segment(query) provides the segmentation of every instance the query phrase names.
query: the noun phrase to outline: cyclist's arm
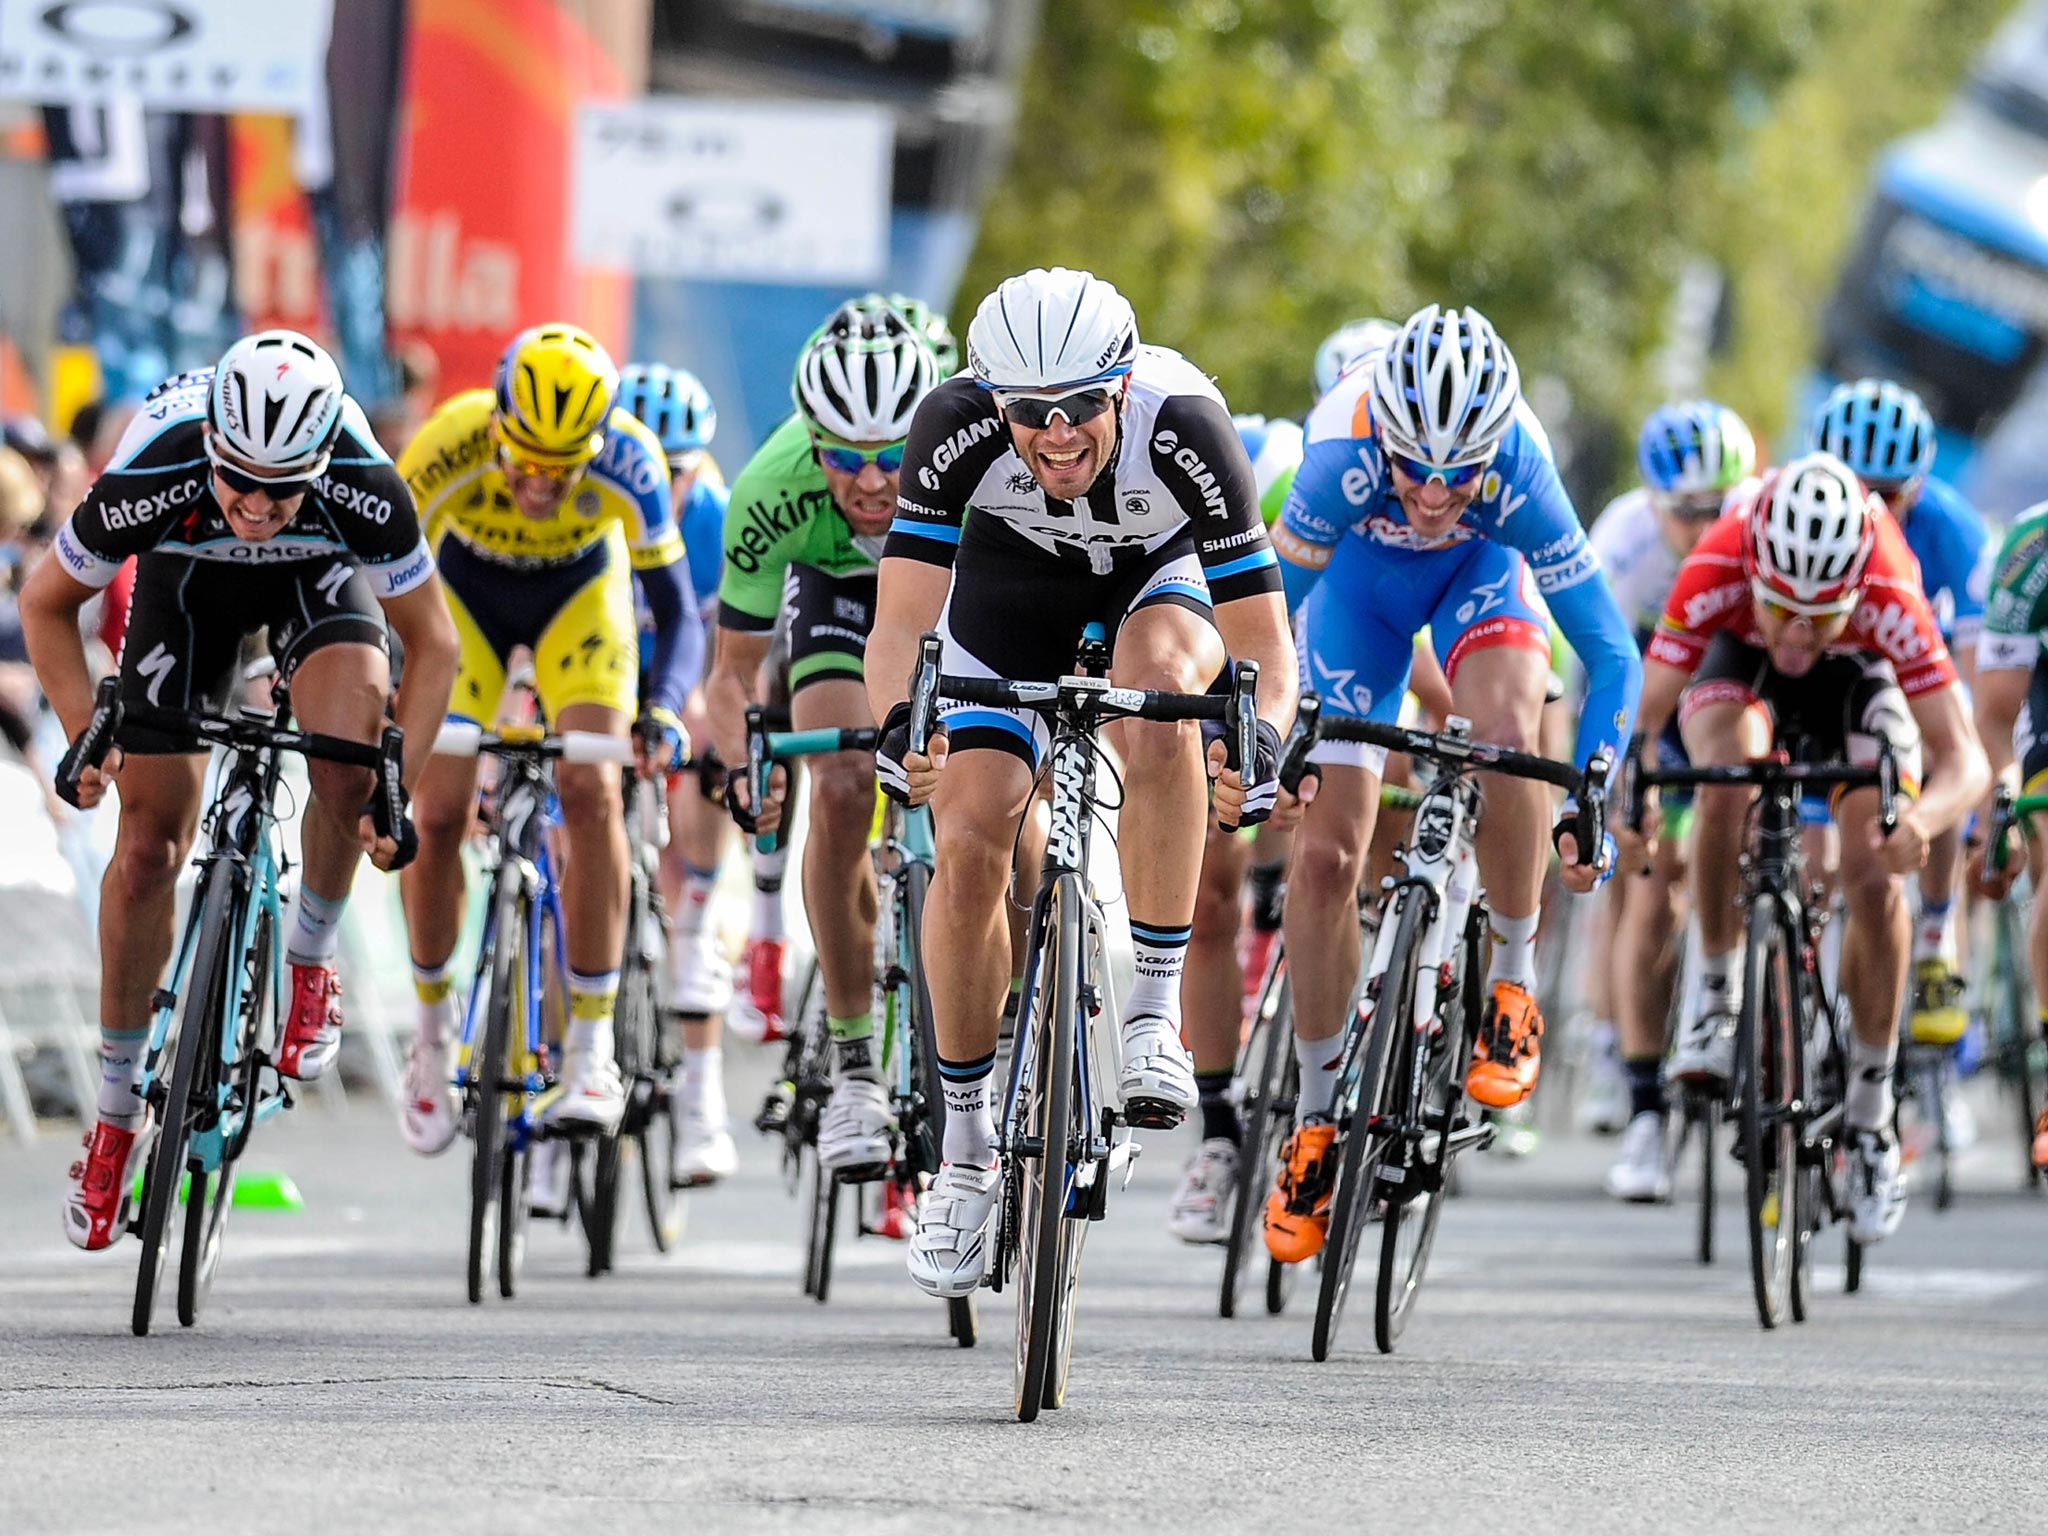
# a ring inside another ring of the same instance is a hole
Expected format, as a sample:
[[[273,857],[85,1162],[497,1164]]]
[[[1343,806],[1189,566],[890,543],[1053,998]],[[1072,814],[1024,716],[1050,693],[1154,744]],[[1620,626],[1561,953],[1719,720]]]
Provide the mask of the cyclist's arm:
[[[31,573],[19,596],[19,610],[24,639],[38,682],[69,739],[75,739],[90,721],[93,707],[93,682],[79,620],[80,611],[101,589],[77,581],[54,554],[42,559]]]
[[[876,613],[867,648],[864,671],[873,718],[885,722],[890,709],[908,698],[911,673],[916,665],[919,640],[925,632],[936,628],[951,584],[951,569],[919,559],[885,555],[879,566]]]
[[[1991,780],[1987,756],[1964,705],[1962,689],[1952,684],[1908,696],[1908,705],[1924,740],[1925,779],[1914,809],[1924,832],[1932,836],[1960,825],[1983,796]]]
[[[757,700],[758,676],[772,646],[772,629],[734,628],[721,621],[705,694],[713,740],[721,760],[730,767],[747,762],[745,719],[746,709]]]
[[[1574,748],[1574,761],[1583,764],[1597,751],[1606,750],[1618,764],[1636,717],[1644,679],[1642,658],[1632,634],[1589,549],[1584,549],[1582,573],[1562,581],[1538,568],[1537,584],[1587,674],[1586,693]]]
[[[700,678],[703,666],[703,632],[687,565],[679,548],[675,558],[665,564],[643,568],[636,572],[656,628],[649,677],[643,693],[650,707],[664,708],[680,718],[685,700]]]
[[[1217,604],[1214,610],[1215,623],[1230,658],[1258,662],[1257,708],[1260,716],[1284,736],[1293,720],[1297,694],[1297,655],[1280,594],[1269,592]]]
[[[403,779],[408,787],[415,785],[430,756],[440,726],[446,714],[458,663],[459,641],[438,576],[433,574],[396,595],[380,596],[381,606],[404,651],[404,666],[392,714],[405,736]]]
[[[1637,728],[1647,744],[1655,741],[1675,714],[1684,690],[1691,680],[1693,671],[1653,657],[1643,662],[1643,677],[1637,717]]]
[[[1972,692],[1976,727],[1993,779],[2002,779],[2014,764],[2013,732],[2031,682],[2031,670],[1988,668],[1979,674]]]

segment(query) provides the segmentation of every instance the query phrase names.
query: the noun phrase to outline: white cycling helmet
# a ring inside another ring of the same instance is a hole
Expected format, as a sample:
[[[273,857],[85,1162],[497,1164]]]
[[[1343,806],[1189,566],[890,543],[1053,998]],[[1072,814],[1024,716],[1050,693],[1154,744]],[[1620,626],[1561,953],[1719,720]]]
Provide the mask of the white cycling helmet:
[[[990,390],[1040,391],[1095,383],[1129,373],[1139,346],[1134,310],[1112,284],[1085,271],[1056,267],[1034,269],[1006,280],[982,301],[967,331],[967,361],[978,383]]]
[[[1483,462],[1492,456],[1509,429],[1520,394],[1518,369],[1514,358],[1489,321],[1475,309],[1443,309],[1431,304],[1410,317],[1380,354],[1373,373],[1371,395],[1373,418],[1382,444],[1396,454],[1445,470]]]
[[[815,429],[852,443],[896,442],[907,436],[917,405],[940,380],[939,367],[927,343],[897,308],[876,294],[844,303],[812,338],[798,361],[791,389],[799,411]]]
[[[1353,363],[1382,347],[1399,334],[1401,327],[1387,319],[1373,317],[1352,320],[1330,334],[1319,347],[1315,355],[1313,367],[1314,386],[1318,397],[1329,392],[1337,380]]]
[[[1757,484],[1746,514],[1742,549],[1744,566],[1759,596],[1816,617],[1837,614],[1855,606],[1875,541],[1878,503],[1847,465],[1830,453],[1815,450],[1765,474]]]
[[[326,351],[301,333],[279,329],[254,333],[234,343],[216,365],[208,394],[209,449],[222,448],[235,462],[230,466],[256,478],[295,482],[323,475],[341,426],[344,391],[338,367]]]

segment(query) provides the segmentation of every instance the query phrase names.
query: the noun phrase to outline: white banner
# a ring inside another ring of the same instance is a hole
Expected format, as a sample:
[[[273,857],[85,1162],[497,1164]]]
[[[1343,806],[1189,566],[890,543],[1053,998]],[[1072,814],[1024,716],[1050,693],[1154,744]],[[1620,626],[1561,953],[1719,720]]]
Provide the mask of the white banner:
[[[311,105],[324,73],[332,0],[0,0],[0,98],[66,104],[125,99],[156,110],[298,114]]]
[[[881,107],[648,98],[632,102],[584,105],[578,115],[573,223],[576,255],[580,261],[655,276],[855,285],[880,281],[887,265],[894,122]]]

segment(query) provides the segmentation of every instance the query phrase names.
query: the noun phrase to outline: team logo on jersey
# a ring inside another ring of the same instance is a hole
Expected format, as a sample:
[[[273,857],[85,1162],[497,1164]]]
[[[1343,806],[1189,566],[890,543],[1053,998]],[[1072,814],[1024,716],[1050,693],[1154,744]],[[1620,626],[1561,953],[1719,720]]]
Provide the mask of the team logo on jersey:
[[[993,435],[1001,425],[999,417],[991,416],[961,427],[938,446],[933,453],[931,463],[919,469],[918,481],[930,490],[938,490],[941,484],[940,476],[957,460],[975,445]]]
[[[1133,491],[1124,496],[1123,511],[1127,516],[1139,517],[1148,516],[1151,510],[1148,497],[1143,491]]]
[[[1036,477],[1027,469],[1020,469],[1009,474],[1005,481],[1007,490],[1014,494],[1028,494],[1036,485]]]
[[[389,522],[394,508],[389,500],[366,489],[351,486],[331,476],[323,476],[316,483],[323,496],[335,505],[346,509],[354,515],[381,526]]]
[[[1456,609],[1456,620],[1462,625],[1470,625],[1478,618],[1505,604],[1507,585],[1515,579],[1516,570],[1510,568],[1493,581],[1479,584],[1473,589],[1472,597]]]
[[[578,513],[587,518],[596,518],[600,513],[600,497],[595,489],[587,487],[578,491],[575,498],[575,506]]]
[[[1204,505],[1212,516],[1221,517],[1227,515],[1227,503],[1217,478],[1204,461],[1192,448],[1182,446],[1177,433],[1169,429],[1161,429],[1152,440],[1153,451],[1184,471],[1202,497]]]

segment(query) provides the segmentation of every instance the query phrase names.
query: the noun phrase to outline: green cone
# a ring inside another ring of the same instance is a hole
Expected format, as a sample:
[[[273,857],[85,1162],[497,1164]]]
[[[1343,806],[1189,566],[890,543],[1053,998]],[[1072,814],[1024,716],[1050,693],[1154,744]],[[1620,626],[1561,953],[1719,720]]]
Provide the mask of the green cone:
[[[303,1196],[295,1182],[287,1173],[268,1171],[250,1171],[238,1174],[232,1197],[232,1204],[239,1208],[285,1210],[301,1210],[304,1206]],[[190,1198],[190,1176],[188,1172],[181,1176],[179,1198],[182,1204]],[[132,1198],[138,1205],[142,1199],[143,1176],[137,1173],[132,1190]]]

